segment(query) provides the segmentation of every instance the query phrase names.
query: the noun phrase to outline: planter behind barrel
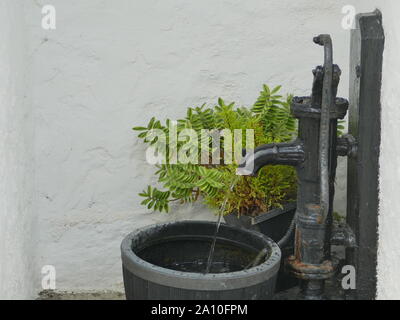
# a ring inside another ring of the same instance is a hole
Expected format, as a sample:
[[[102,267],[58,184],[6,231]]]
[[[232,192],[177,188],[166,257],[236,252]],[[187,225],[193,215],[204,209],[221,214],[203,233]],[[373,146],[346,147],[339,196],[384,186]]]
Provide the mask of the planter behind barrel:
[[[277,243],[286,233],[295,214],[296,208],[296,203],[291,203],[284,206],[282,209],[278,208],[254,217],[244,216],[238,216],[235,214],[231,214],[224,216],[224,220],[230,225],[260,232],[269,237]],[[296,286],[298,283],[298,279],[286,273],[284,269],[284,259],[293,254],[294,234],[288,243],[281,249],[282,255],[281,267],[278,276],[276,287],[277,292]]]

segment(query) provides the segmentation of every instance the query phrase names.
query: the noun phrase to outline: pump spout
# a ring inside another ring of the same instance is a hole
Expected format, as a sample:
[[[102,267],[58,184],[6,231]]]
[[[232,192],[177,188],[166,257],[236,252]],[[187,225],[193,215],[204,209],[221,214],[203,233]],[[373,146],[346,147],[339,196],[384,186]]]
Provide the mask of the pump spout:
[[[303,147],[299,140],[289,143],[282,143],[266,144],[258,147],[253,151],[248,152],[241,161],[237,169],[237,175],[243,175],[256,176],[259,170],[263,167],[269,165],[285,165],[296,166],[303,162],[305,157]]]

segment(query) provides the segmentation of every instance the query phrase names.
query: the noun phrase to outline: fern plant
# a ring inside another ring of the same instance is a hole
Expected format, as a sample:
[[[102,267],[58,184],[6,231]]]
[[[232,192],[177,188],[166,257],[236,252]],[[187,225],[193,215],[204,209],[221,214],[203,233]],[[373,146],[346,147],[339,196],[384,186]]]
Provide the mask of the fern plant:
[[[174,123],[168,118],[163,126],[160,120],[152,118],[146,127],[134,127],[133,130],[138,131],[138,136],[156,152],[164,161],[158,164],[156,173],[161,189],[150,185],[140,194],[144,199],[141,203],[149,209],[168,212],[171,204],[177,202],[182,204],[200,200],[211,208],[220,208],[224,202],[223,214],[235,213],[254,216],[295,200],[297,180],[294,168],[286,166],[267,166],[260,171],[257,177],[236,176],[237,163],[228,163],[224,158],[224,144],[219,146],[222,159],[222,164],[214,164],[211,158],[205,163],[200,164],[186,163],[175,163],[170,159],[176,152],[185,154],[192,150],[199,150],[195,157],[203,156],[198,145],[207,146],[210,155],[217,150],[202,134],[202,130],[214,130],[218,133],[225,129],[233,130],[238,129],[254,129],[254,142],[256,147],[263,144],[275,142],[286,142],[292,140],[297,130],[297,123],[290,113],[291,94],[285,97],[279,94],[281,86],[271,89],[265,84],[260,94],[253,106],[249,108],[243,107],[237,108],[234,103],[228,103],[220,98],[217,104],[212,107],[202,106],[187,109],[186,116]],[[196,139],[189,139],[172,144],[170,136],[172,130],[179,134],[184,133],[186,129],[192,129],[198,134]],[[228,192],[232,181],[236,181],[234,188]],[[155,130],[164,134],[154,135]]]

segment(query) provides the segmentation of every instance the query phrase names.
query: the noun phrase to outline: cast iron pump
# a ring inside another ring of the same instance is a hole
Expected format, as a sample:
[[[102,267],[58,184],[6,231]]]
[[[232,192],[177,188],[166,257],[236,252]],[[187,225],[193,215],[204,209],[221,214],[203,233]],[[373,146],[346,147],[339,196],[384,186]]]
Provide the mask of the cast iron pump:
[[[256,175],[261,168],[267,165],[290,165],[296,167],[298,179],[297,211],[286,237],[279,242],[281,246],[291,238],[289,236],[295,228],[295,242],[293,255],[289,257],[286,263],[288,270],[301,280],[301,299],[324,299],[324,282],[334,275],[337,263],[331,254],[332,224],[332,212],[334,193],[334,184],[338,155],[350,155],[354,150],[355,146],[351,136],[337,137],[337,127],[338,119],[343,119],[348,111],[348,100],[336,97],[341,72],[339,67],[333,64],[333,53],[331,37],[327,35],[320,35],[314,38],[315,43],[324,47],[324,65],[316,67],[313,71],[314,78],[311,97],[294,97],[291,106],[291,111],[294,116],[299,119],[298,130],[298,137],[291,143],[268,144],[259,147],[245,156],[238,169],[238,174],[247,175]]]

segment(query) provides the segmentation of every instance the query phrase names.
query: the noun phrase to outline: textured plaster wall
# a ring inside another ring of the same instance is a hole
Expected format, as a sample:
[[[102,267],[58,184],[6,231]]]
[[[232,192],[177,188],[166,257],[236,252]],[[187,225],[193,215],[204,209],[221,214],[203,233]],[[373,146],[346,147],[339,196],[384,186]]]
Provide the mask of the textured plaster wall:
[[[28,39],[24,22],[24,9],[22,1],[10,0],[0,1],[0,299],[33,298],[37,289],[35,257],[35,250],[37,243],[35,239],[35,216],[32,210],[33,188],[33,142],[32,107],[30,102],[29,67],[30,59],[27,54]]]
[[[386,39],[384,57],[382,92],[382,133],[380,167],[380,197],[379,230],[378,273],[378,299],[400,299],[400,275],[395,268],[400,263],[400,240],[399,236],[400,224],[400,212],[398,202],[400,174],[399,164],[400,162],[400,141],[398,137],[400,120],[399,109],[400,94],[398,88],[400,84],[400,63],[399,59],[400,45],[400,22],[397,15],[400,9],[400,4],[398,1],[386,0],[380,2],[379,7],[383,14],[383,22]]]
[[[153,182],[153,168],[145,162],[143,147],[130,129],[133,125],[143,125],[153,116],[175,118],[184,114],[186,107],[214,102],[220,96],[239,105],[252,105],[263,82],[272,86],[282,84],[285,91],[300,95],[309,94],[312,81],[311,69],[322,62],[323,50],[312,43],[312,37],[320,33],[332,33],[335,47],[335,60],[343,69],[339,95],[348,96],[348,72],[349,32],[341,28],[341,9],[348,1],[327,0],[277,1],[256,0],[252,1],[216,1],[152,0],[146,1],[116,0],[112,1],[98,0],[85,1],[77,0],[29,1],[28,26],[33,35],[30,53],[33,58],[33,105],[35,112],[36,207],[40,219],[38,265],[51,264],[57,268],[57,289],[122,289],[119,253],[119,244],[124,235],[136,228],[156,222],[185,218],[198,219],[215,219],[208,211],[200,206],[175,209],[169,215],[149,212],[139,205],[140,200],[137,194],[146,185]],[[41,7],[45,4],[53,4],[57,11],[57,30],[44,31],[40,26]],[[343,163],[339,171],[336,210],[343,212],[345,207],[345,173]],[[353,1],[358,11],[364,11],[364,1]]]

